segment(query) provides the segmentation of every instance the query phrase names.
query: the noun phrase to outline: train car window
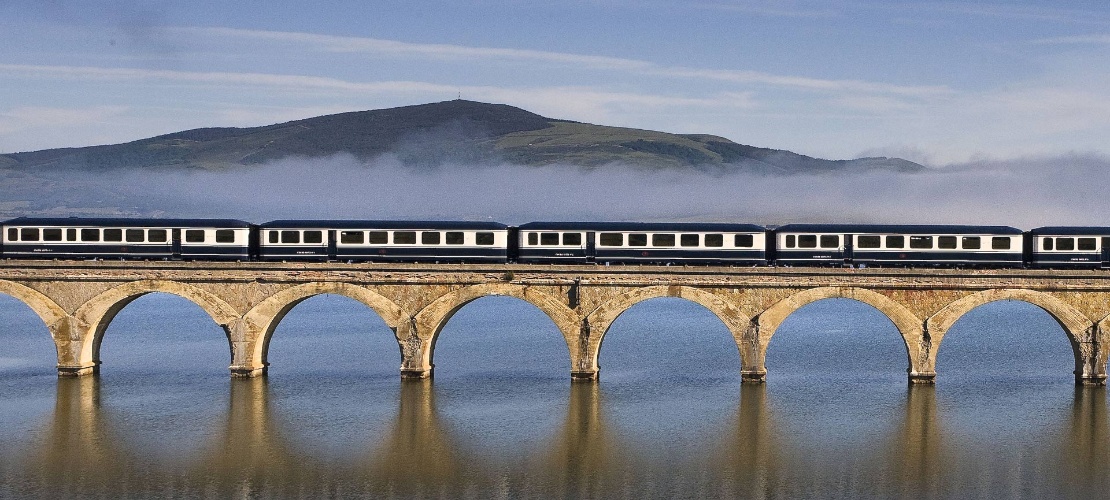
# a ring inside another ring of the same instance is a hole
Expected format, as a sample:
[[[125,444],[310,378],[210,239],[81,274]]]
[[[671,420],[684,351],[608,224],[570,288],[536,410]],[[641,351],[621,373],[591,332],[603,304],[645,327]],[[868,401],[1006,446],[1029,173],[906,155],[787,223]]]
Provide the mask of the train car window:
[[[340,236],[340,243],[345,244],[363,244],[365,240],[365,233],[362,231],[341,231]]]
[[[10,241],[18,241],[18,229],[16,228],[9,228],[7,232],[7,239]]]
[[[981,238],[977,236],[966,236],[962,238],[962,249],[981,249]]]
[[[1054,238],[1042,238],[1042,250],[1049,251],[1054,250]]]
[[[62,229],[58,228],[44,228],[42,232],[43,241],[62,241]]]
[[[100,230],[92,228],[84,228],[80,230],[80,237],[81,241],[92,242],[96,242],[100,240]]]
[[[788,248],[795,248],[796,244],[796,239],[795,235],[787,235],[786,238],[785,246]]]
[[[538,245],[538,233],[537,233],[531,232],[533,233],[528,233],[527,240],[527,244],[533,246]]]
[[[280,231],[281,243],[291,243],[295,244],[300,243],[300,231],[292,230],[284,230]]]
[[[449,245],[460,245],[464,244],[464,232],[445,232],[445,243]]]
[[[367,243],[377,245],[387,244],[388,240],[388,233],[384,231],[371,231],[367,233]]]
[[[310,244],[319,244],[323,242],[322,231],[304,231],[304,242]]]
[[[798,247],[803,248],[817,248],[817,235],[798,235]]]
[[[675,247],[675,234],[653,234],[651,238],[651,242],[652,246],[659,247]]]
[[[640,233],[628,234],[628,246],[647,246],[648,240],[648,235]]]
[[[1078,250],[1083,251],[1094,251],[1096,248],[1096,242],[1095,238],[1078,238],[1077,246]]]
[[[938,248],[943,249],[957,249],[957,238],[954,236],[941,236],[937,238],[937,242]]]
[[[543,245],[558,245],[560,240],[559,233],[540,233],[540,243]]]
[[[681,234],[680,237],[680,245],[683,247],[696,247],[700,245],[700,235],[696,234]]]
[[[723,234],[705,234],[705,247],[723,247],[723,243],[724,239]]]
[[[909,245],[911,249],[933,249],[933,236],[910,236],[909,241]]]
[[[857,237],[857,241],[856,245],[858,248],[871,249],[875,249],[880,248],[881,244],[881,237],[874,235],[861,235]]]
[[[234,230],[226,229],[220,229],[215,231],[215,243],[235,243],[235,234]]]
[[[67,241],[77,241],[77,229],[76,229],[70,228],[72,229],[67,229],[67,238],[66,236]]]
[[[194,230],[185,230],[185,242],[190,243],[203,243],[205,240],[205,231],[193,229]],[[273,239],[276,235],[272,231],[270,238]]]
[[[494,233],[490,232],[477,232],[476,235],[476,245],[495,245],[495,240]]]
[[[820,235],[820,244],[821,248],[835,248],[839,247],[840,241],[840,237],[837,235]]]
[[[564,233],[562,237],[562,244],[566,246],[580,246],[582,243],[582,233]]]
[[[22,228],[21,230],[20,237],[21,241],[38,241],[40,232],[38,228]]]
[[[738,234],[734,236],[734,247],[741,248],[752,248],[754,245],[754,236],[750,234]]]
[[[103,229],[103,241],[108,242],[121,242],[123,239],[123,229]]]
[[[905,248],[905,237],[900,235],[891,235],[885,237],[885,244],[886,248],[891,249],[901,249]]]
[[[1058,250],[1065,251],[1070,251],[1074,250],[1074,238],[1056,238],[1056,245]]]
[[[440,244],[441,238],[439,232],[421,232],[421,243],[427,245],[436,245]]]
[[[167,231],[163,229],[152,229],[148,231],[148,241],[153,242],[166,242],[168,239],[167,235]]]
[[[143,242],[145,238],[145,231],[142,229],[127,229],[125,232],[125,236],[126,242]]]
[[[992,237],[992,249],[1001,250],[1006,250],[1011,248],[1011,239],[1008,237]]]
[[[624,241],[623,233],[601,233],[599,237],[599,246],[622,246]]]
[[[395,231],[393,234],[393,244],[416,244],[416,232],[412,231]]]

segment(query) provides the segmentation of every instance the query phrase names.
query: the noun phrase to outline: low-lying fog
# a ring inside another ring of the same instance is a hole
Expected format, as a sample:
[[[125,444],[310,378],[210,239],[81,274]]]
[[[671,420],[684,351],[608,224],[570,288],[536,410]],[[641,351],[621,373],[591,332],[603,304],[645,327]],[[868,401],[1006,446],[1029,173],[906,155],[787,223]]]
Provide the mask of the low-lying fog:
[[[628,166],[613,165],[592,169],[561,165],[534,167],[507,165],[444,165],[432,168],[413,168],[389,156],[365,163],[345,154],[321,159],[288,159],[260,166],[243,166],[229,172],[123,169],[93,174],[58,171],[0,171],[0,215],[148,215],[166,217],[232,217],[258,222],[281,218],[478,219],[514,224],[535,220],[674,220],[731,221],[776,224],[791,222],[929,223],[1001,224],[1027,228],[1045,225],[1110,225],[1107,190],[1110,185],[1110,157],[1077,154],[1056,157],[1000,161],[988,160],[930,169],[923,173],[858,172],[816,175],[767,175],[739,169],[646,170]]]

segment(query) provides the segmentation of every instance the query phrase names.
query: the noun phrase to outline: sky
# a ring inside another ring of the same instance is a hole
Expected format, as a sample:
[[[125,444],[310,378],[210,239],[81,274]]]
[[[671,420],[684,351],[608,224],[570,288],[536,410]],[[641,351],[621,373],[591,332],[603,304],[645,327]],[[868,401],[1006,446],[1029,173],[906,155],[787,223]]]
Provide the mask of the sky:
[[[783,149],[828,159],[892,155],[935,166],[1069,155],[1104,157],[1110,150],[1110,6],[1105,0],[973,2],[879,1],[622,0],[410,2],[136,1],[0,0],[0,153],[117,143],[188,129],[215,126],[257,126],[331,113],[435,102],[458,98],[514,105],[549,117],[678,133],[712,133],[744,144]]]

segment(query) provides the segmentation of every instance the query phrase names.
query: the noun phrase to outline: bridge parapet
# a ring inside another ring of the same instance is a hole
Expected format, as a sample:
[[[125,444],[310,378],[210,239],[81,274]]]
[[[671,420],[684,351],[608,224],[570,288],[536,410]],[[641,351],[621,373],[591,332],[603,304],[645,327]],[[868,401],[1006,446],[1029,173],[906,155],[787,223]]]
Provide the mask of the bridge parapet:
[[[997,300],[1022,300],[1042,308],[1060,323],[1074,348],[1076,382],[1083,384],[1105,384],[1110,340],[1110,273],[1099,271],[913,269],[763,268],[638,266],[610,266],[257,263],[74,261],[0,261],[0,292],[26,302],[43,320],[57,344],[59,375],[95,374],[100,363],[99,346],[108,323],[131,301],[149,292],[173,293],[199,304],[228,335],[232,375],[249,377],[266,374],[268,343],[278,323],[297,303],[319,294],[340,294],[359,301],[379,314],[397,338],[403,377],[424,378],[432,376],[435,343],[442,328],[459,309],[477,298],[494,295],[517,297],[532,304],[549,316],[562,333],[568,349],[570,372],[574,380],[596,380],[600,371],[598,360],[604,335],[620,315],[637,303],[657,297],[680,297],[699,304],[717,316],[731,332],[741,357],[741,375],[746,382],[762,382],[767,374],[764,362],[769,342],[784,319],[804,305],[827,298],[847,298],[867,303],[885,314],[899,330],[907,349],[907,371],[911,382],[930,383],[934,381],[937,350],[949,328],[973,307]]]

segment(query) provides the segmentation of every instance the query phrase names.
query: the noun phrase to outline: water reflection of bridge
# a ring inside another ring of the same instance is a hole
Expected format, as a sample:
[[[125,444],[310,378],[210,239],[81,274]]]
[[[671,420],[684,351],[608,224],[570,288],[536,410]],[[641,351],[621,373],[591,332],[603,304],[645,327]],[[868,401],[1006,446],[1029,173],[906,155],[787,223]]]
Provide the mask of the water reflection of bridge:
[[[468,302],[489,295],[515,296],[545,312],[560,330],[570,353],[571,377],[596,380],[602,338],[619,315],[638,302],[657,297],[679,297],[698,303],[716,315],[729,329],[739,349],[744,380],[762,382],[766,376],[765,360],[768,344],[783,320],[802,306],[826,298],[848,298],[872,305],[894,323],[906,345],[910,381],[933,382],[938,350],[947,331],[963,315],[979,305],[998,300],[1020,300],[1039,306],[1059,322],[1074,348],[1076,382],[1083,384],[1104,384],[1110,349],[1110,273],[1092,271],[843,269],[490,265],[436,265],[114,262],[0,261],[0,292],[26,302],[48,326],[56,345],[60,375],[82,375],[96,372],[100,362],[100,344],[108,324],[128,302],[154,291],[175,294],[199,304],[227,333],[235,376],[255,376],[266,372],[269,340],[277,324],[298,302],[326,292],[347,296],[374,309],[394,332],[400,348],[402,377],[422,378],[432,376],[434,342],[450,317]]]
[[[1016,475],[1006,467],[980,467],[981,453],[950,437],[938,416],[936,394],[931,387],[910,386],[901,415],[894,415],[892,431],[874,435],[872,451],[859,456],[831,456],[788,432],[789,418],[775,414],[776,400],[765,386],[741,386],[733,419],[693,452],[636,449],[610,420],[601,385],[572,384],[563,423],[549,439],[524,451],[525,460],[507,463],[469,445],[446,426],[436,405],[435,390],[428,381],[403,382],[393,420],[357,455],[338,459],[292,443],[279,422],[265,379],[231,380],[226,417],[198,453],[182,454],[173,460],[156,457],[141,443],[133,443],[119,430],[121,413],[102,409],[97,378],[59,379],[54,416],[43,431],[41,440],[17,456],[15,450],[0,450],[0,463],[9,464],[0,492],[32,494],[42,487],[60,496],[310,496],[318,494],[384,497],[463,496],[476,492],[503,491],[543,497],[673,496],[786,497],[811,495],[919,498],[953,497],[989,486],[988,491],[1020,490],[1047,493],[1098,494],[1108,485],[1104,468],[1110,449],[1106,394],[1079,387],[1064,422],[1046,422],[1067,431],[1031,450]]]

